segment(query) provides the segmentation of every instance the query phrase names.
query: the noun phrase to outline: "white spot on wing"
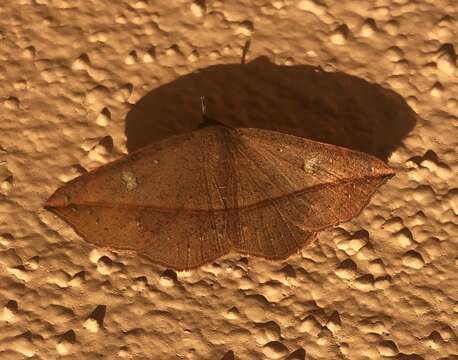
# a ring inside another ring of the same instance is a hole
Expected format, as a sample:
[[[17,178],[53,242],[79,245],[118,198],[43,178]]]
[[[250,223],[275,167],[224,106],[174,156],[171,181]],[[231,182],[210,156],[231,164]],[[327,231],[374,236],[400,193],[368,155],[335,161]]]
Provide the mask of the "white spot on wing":
[[[138,185],[138,182],[136,177],[134,173],[130,171],[122,171],[121,176],[123,182],[125,186],[127,191],[131,191],[135,189]]]

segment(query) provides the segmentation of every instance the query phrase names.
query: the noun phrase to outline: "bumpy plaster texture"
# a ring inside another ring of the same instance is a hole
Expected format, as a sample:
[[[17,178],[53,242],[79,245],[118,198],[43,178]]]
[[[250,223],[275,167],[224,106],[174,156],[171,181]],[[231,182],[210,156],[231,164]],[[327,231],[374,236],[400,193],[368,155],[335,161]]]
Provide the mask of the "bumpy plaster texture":
[[[458,359],[458,117],[457,43],[458,7],[455,0],[295,1],[197,1],[20,0],[3,3],[0,10],[0,359],[343,359]],[[270,128],[371,153],[389,162],[398,174],[379,190],[357,218],[320,234],[316,242],[281,263],[233,254],[195,270],[175,273],[134,254],[94,248],[80,239],[69,226],[41,208],[43,203],[57,187],[85,171],[93,169],[159,138],[193,129],[199,123],[200,95],[207,95],[209,114],[232,125]]]

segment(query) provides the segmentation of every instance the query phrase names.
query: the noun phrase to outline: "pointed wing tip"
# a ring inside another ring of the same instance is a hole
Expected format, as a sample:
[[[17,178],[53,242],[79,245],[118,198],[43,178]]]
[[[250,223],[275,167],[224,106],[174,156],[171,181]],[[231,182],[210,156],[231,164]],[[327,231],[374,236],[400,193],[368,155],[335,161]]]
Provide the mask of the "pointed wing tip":
[[[396,173],[392,168],[388,167],[380,174],[383,177],[388,179],[394,176],[395,174],[396,176]]]
[[[55,208],[55,205],[53,201],[52,202],[52,197],[49,198],[44,202],[42,206],[47,210],[51,210],[51,209]]]
[[[59,189],[54,193],[44,202],[43,207],[48,210],[60,207],[64,207],[69,205],[68,200],[68,196],[67,196],[60,191],[59,190],[61,189]]]
[[[388,179],[392,177],[396,174],[395,170],[385,163],[379,159],[378,164],[377,164],[373,167],[371,169],[372,174],[376,175],[385,179]]]

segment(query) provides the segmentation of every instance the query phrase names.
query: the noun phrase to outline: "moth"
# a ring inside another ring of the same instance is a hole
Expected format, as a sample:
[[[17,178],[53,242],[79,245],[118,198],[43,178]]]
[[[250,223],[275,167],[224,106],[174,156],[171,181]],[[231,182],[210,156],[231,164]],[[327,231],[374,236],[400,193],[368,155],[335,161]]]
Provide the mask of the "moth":
[[[272,259],[285,259],[311,242],[319,231],[351,219],[364,208],[377,188],[394,175],[394,171],[382,161],[371,155],[274,131],[251,128],[232,128],[207,117],[204,111],[204,123],[195,131],[170,137],[150,145],[72,180],[57,190],[45,203],[45,207],[67,221],[82,238],[96,246],[137,251],[149,257],[152,261],[177,270],[191,269],[212,261],[232,251]]]

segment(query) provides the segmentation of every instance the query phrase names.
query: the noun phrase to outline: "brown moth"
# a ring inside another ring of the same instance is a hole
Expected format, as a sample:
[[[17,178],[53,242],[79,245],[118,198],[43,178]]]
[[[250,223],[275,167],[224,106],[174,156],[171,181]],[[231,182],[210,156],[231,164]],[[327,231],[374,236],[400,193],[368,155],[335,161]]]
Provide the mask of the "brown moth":
[[[232,128],[208,118],[204,115],[205,121],[199,129],[159,141],[72,180],[57,190],[45,203],[45,207],[64,219],[87,241],[98,246],[138,251],[157,263],[178,270],[190,269],[212,261],[231,251],[272,259],[285,259],[312,241],[316,233],[326,228],[351,219],[365,207],[374,191],[395,173],[379,159],[367,154],[274,131],[250,128]]]

